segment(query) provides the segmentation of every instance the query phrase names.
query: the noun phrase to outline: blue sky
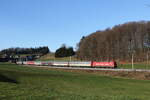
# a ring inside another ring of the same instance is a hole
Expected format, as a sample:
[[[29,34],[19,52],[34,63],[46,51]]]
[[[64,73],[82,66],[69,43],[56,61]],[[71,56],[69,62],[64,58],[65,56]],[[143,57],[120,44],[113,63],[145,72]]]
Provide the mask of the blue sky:
[[[0,50],[5,48],[16,47],[29,47],[48,46],[52,52],[54,51],[62,45],[62,44],[66,44],[68,46],[72,46],[75,48],[77,43],[79,42],[82,36],[86,36],[98,30],[103,30],[109,27],[131,21],[139,21],[143,20],[150,21],[150,0],[0,0]]]

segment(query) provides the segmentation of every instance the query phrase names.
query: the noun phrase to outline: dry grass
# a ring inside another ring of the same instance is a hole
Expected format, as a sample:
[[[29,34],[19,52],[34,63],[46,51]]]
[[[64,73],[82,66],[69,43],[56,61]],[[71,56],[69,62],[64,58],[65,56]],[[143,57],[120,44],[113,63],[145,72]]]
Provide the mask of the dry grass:
[[[37,60],[43,61],[54,60],[58,61],[56,60],[61,61],[68,61],[73,60],[71,61],[75,61],[79,60],[75,57],[68,57],[56,58],[54,53],[50,53],[48,54],[44,56],[43,56],[39,59]]]

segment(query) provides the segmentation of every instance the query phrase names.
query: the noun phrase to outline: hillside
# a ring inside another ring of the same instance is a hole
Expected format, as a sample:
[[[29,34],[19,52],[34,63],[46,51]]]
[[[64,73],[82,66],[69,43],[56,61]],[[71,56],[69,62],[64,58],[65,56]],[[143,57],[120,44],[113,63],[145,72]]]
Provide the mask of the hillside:
[[[56,60],[57,61],[71,61],[69,60],[74,61],[78,60],[75,56],[69,57],[58,57],[56,58],[54,53],[49,53],[43,56],[36,60],[45,61],[52,60],[52,61]]]
[[[134,61],[138,62],[142,62],[147,60],[149,55],[150,41],[150,22],[144,21],[140,21],[142,22],[131,22],[120,25],[117,25],[112,28],[101,31],[98,31],[93,33],[88,36],[84,37],[80,40],[77,54],[78,58],[85,60],[91,60],[106,61],[110,60],[127,61],[131,61],[133,55],[134,57]]]

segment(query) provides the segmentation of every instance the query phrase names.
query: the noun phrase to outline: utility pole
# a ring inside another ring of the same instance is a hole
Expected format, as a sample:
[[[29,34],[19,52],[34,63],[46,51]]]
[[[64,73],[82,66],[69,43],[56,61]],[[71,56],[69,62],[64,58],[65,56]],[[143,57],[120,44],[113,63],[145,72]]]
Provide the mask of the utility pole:
[[[54,58],[54,63],[55,61],[55,56]]]
[[[148,70],[149,60],[149,49],[148,47],[147,56],[147,68]]]
[[[134,54],[132,52],[132,69],[134,69]]]
[[[149,57],[148,56],[148,52],[147,55],[147,69],[148,67],[148,61]]]
[[[133,45],[133,41],[134,40],[130,39],[130,49],[131,55],[132,57],[131,58],[132,62],[131,60],[132,64],[132,69],[134,69],[134,54]]]
[[[70,57],[70,63],[71,61],[71,55]]]

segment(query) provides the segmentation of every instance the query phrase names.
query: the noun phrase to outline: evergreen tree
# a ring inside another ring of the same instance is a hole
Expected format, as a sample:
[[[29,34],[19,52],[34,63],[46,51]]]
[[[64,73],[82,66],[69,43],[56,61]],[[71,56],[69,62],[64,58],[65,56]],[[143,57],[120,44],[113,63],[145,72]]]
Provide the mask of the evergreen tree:
[[[66,48],[66,46],[64,44],[63,46],[56,50],[55,55],[55,57],[64,57],[73,56],[75,53],[72,47]]]

